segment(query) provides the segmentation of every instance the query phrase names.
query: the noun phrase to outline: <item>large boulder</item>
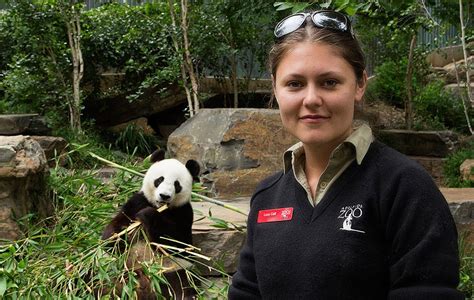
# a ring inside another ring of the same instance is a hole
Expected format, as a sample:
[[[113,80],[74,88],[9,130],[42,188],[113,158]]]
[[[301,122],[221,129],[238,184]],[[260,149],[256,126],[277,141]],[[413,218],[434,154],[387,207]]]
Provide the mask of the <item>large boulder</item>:
[[[445,197],[449,205],[452,214],[456,223],[459,234],[463,237],[464,241],[467,245],[474,246],[474,188],[441,188],[441,191]]]
[[[460,166],[460,171],[462,179],[466,181],[474,181],[474,159],[466,159]]]
[[[47,125],[45,119],[37,114],[10,114],[8,115],[0,115],[0,135],[48,135],[51,133],[51,129]]]
[[[453,62],[453,60],[456,61],[463,59],[463,50],[461,45],[453,45],[455,46],[450,46],[438,49],[428,54],[427,58],[427,62],[433,67],[442,67]]]
[[[41,218],[45,218],[49,216],[53,213],[53,208],[50,195],[47,186],[47,180],[48,168],[44,152],[38,142],[27,136],[0,136],[0,239],[6,239],[15,240],[21,236],[21,232],[15,220],[33,212],[37,213]]]
[[[55,159],[59,159],[58,163],[61,165],[65,165],[65,161],[64,157],[59,157],[66,152],[66,148],[68,144],[66,140],[62,137],[48,136],[31,136],[32,139],[39,143],[44,152],[49,167],[55,167],[56,163]]]
[[[204,170],[210,174],[206,177],[210,182],[211,190],[217,193],[219,197],[225,198],[239,196],[247,196],[252,194],[258,182],[272,173],[282,169],[282,155],[284,151],[298,141],[283,129],[278,110],[266,109],[202,109],[195,116],[184,123],[169,136],[168,143],[168,149],[172,157],[175,157],[184,161],[191,158],[201,162]]]
[[[245,231],[227,230],[212,230],[208,231],[195,231],[193,234],[193,242],[195,246],[199,248],[201,253],[211,258],[211,261],[204,260],[202,261],[203,265],[199,265],[200,274],[205,275],[220,275],[219,272],[233,273],[237,271],[237,267],[239,259],[240,251],[244,243],[246,235]]]
[[[448,83],[457,83],[457,77],[461,78],[460,79],[460,80],[465,81],[466,77],[466,65],[464,59],[454,62],[452,62],[442,67],[442,69],[437,69],[437,70],[442,76],[443,74],[445,78]],[[474,62],[474,56],[471,56],[467,58],[467,60],[468,66],[472,66]],[[470,77],[471,81],[473,79],[473,75],[471,75]]]
[[[441,157],[445,157],[458,147],[459,144],[458,137],[454,132],[448,131],[415,131],[394,129],[392,130],[382,130],[378,131],[377,136],[381,141],[401,152],[407,155],[412,156]]]

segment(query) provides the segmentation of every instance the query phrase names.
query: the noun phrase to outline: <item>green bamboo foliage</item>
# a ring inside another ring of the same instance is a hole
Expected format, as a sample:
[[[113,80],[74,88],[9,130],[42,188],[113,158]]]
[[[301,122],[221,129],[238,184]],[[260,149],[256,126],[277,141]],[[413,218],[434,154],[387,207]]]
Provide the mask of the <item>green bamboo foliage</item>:
[[[55,196],[55,214],[47,220],[36,220],[34,215],[29,215],[19,220],[25,236],[17,241],[0,241],[0,299],[94,299],[95,295],[102,299],[134,299],[138,282],[133,268],[127,267],[127,260],[132,254],[129,246],[134,240],[126,240],[143,235],[140,225],[135,230],[135,234],[125,234],[120,238],[126,241],[125,251],[120,251],[111,243],[100,239],[100,234],[117,210],[118,205],[125,202],[131,194],[140,189],[143,167],[129,161],[123,166],[116,164],[118,171],[108,182],[98,179],[98,170],[105,158],[99,157],[97,168],[90,170],[70,170],[60,167],[59,160],[79,154],[84,155],[91,148],[87,145],[76,145],[68,154],[57,158],[58,165],[50,171],[50,184]],[[200,275],[194,267],[186,271],[190,282],[195,285],[201,299],[225,299],[230,276],[210,266],[209,258],[199,252],[200,250],[190,245],[183,245],[179,248],[160,245],[155,245],[158,249],[150,258],[136,263],[149,278],[156,292],[160,294],[160,289],[166,288],[165,268],[162,264],[162,259],[166,257],[173,260],[182,256],[183,252],[187,252],[188,258],[195,266],[203,265],[221,274],[221,284],[217,285],[212,281]],[[118,283],[123,288],[119,291],[112,288]]]

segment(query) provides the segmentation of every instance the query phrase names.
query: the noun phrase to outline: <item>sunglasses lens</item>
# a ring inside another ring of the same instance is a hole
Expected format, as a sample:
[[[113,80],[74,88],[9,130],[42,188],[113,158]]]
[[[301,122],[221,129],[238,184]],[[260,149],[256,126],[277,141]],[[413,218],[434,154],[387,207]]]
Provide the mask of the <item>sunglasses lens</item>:
[[[303,23],[305,20],[305,15],[301,14],[296,14],[298,15],[293,15],[283,20],[280,23],[279,22],[275,28],[274,33],[277,38],[279,38],[298,29]]]
[[[340,31],[344,32],[348,31],[348,24],[347,19],[343,15],[336,12],[319,12],[314,14],[313,14],[312,18],[315,25],[322,28],[331,28]]]

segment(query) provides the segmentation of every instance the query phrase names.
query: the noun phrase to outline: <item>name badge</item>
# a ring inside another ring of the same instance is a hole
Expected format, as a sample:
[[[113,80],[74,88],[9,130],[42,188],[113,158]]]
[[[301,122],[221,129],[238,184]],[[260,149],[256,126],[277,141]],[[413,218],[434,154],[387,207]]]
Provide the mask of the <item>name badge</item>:
[[[292,219],[293,211],[293,207],[289,207],[285,208],[281,208],[264,210],[259,211],[258,216],[257,223],[277,222],[284,221],[288,221]]]

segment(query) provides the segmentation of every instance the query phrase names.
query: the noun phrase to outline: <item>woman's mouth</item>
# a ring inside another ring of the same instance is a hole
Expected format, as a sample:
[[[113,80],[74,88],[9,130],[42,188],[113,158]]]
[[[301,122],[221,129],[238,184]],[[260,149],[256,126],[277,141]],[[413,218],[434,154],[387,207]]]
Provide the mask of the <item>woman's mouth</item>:
[[[309,123],[320,123],[325,121],[329,119],[330,117],[322,115],[315,114],[311,114],[309,115],[305,115],[299,118],[304,122]]]

